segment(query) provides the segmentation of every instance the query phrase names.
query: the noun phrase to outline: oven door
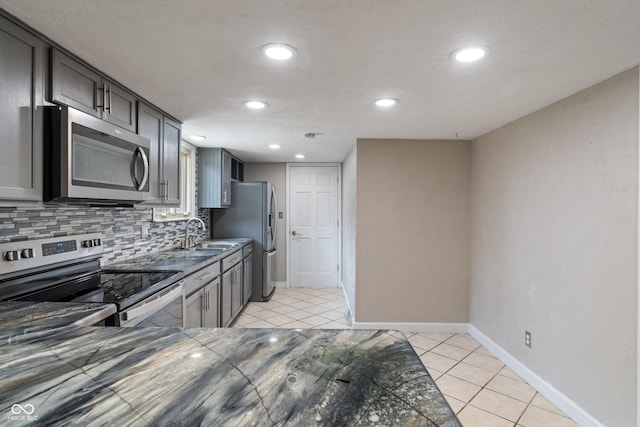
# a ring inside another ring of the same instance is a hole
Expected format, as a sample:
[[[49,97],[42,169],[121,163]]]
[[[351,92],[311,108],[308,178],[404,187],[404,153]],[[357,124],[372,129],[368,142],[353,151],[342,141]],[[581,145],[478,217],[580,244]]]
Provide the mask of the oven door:
[[[184,280],[174,284],[136,304],[120,312],[116,316],[116,325],[127,327],[184,327],[183,302],[183,286]]]

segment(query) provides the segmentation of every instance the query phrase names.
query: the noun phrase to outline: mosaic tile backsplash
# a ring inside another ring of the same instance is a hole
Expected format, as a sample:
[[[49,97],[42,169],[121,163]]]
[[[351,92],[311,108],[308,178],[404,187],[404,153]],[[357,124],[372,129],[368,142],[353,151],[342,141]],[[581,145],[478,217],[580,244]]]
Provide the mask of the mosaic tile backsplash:
[[[37,208],[0,208],[0,242],[6,242],[20,240],[45,238],[76,234],[97,232],[103,234],[105,251],[102,257],[102,265],[106,265],[144,254],[179,247],[185,232],[185,221],[152,222],[152,208],[146,207],[122,208],[45,205]],[[197,231],[198,239],[208,238],[208,230],[204,232],[193,222],[190,226],[191,234]],[[209,226],[209,209],[198,209],[198,216]],[[149,237],[141,238],[143,224],[149,227]]]

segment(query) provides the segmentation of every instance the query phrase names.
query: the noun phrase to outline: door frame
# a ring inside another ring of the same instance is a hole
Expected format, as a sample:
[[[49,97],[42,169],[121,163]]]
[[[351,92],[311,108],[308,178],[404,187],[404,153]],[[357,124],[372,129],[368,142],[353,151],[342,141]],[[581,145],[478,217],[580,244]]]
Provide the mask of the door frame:
[[[290,238],[291,234],[290,225],[291,203],[290,204],[291,194],[290,195],[291,187],[290,182],[291,174],[291,169],[297,167],[337,167],[338,182],[336,183],[337,193],[337,216],[338,220],[337,235],[337,274],[337,279],[336,288],[343,288],[341,277],[342,277],[342,194],[341,190],[342,184],[342,163],[331,162],[325,163],[286,163],[286,191],[285,228],[286,238],[285,242],[286,250],[286,288],[292,288],[291,279],[292,275],[291,270],[291,249]]]

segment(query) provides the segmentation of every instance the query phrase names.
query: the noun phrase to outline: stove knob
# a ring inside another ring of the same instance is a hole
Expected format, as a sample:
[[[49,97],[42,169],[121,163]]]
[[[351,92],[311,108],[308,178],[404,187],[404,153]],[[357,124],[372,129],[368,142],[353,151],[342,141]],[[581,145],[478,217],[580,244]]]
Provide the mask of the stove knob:
[[[20,255],[18,251],[9,251],[4,254],[4,258],[8,261],[15,261],[20,259]]]
[[[32,248],[27,248],[29,249],[23,249],[21,253],[21,258],[32,258],[34,257],[34,253]]]
[[[81,244],[82,247],[89,248],[93,247],[93,240],[84,240],[86,241],[82,241]]]
[[[94,239],[93,241],[93,245],[96,246],[101,246],[101,239]]]

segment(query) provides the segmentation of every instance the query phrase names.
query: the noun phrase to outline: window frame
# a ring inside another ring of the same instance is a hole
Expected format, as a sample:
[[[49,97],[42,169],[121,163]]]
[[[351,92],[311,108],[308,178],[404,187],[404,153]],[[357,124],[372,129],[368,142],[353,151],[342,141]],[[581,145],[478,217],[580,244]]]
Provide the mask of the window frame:
[[[195,183],[196,175],[196,156],[197,148],[182,139],[180,146],[180,199],[180,207],[153,207],[153,222],[164,222],[185,220],[192,217],[197,216],[196,195],[196,187]]]

